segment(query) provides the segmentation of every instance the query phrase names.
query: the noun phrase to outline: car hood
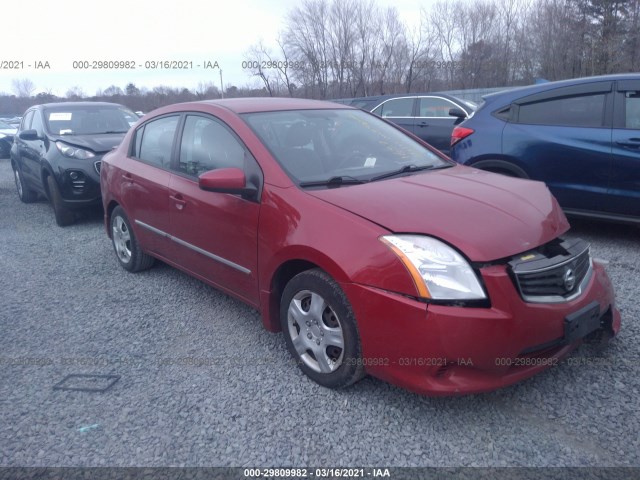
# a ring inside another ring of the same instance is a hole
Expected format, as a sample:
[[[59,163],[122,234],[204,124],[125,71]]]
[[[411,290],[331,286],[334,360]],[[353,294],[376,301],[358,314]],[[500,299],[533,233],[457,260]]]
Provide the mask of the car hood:
[[[437,237],[457,247],[473,261],[482,262],[495,260],[518,254],[548,242],[568,230],[569,225],[562,211],[544,183],[513,178],[461,166],[359,185],[321,190],[308,191],[309,194],[369,220],[395,233],[417,233]]]
[[[12,136],[16,134],[17,130],[18,129],[0,129],[0,133],[6,135],[10,135]]]
[[[55,136],[53,141],[59,141],[78,147],[90,150],[97,153],[104,153],[109,151],[121,143],[125,135],[119,133],[117,134],[82,135],[69,135]]]

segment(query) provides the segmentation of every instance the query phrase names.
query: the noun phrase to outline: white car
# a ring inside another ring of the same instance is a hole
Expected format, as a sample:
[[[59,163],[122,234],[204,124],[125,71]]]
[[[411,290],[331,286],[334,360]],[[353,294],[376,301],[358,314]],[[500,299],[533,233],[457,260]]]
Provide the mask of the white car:
[[[14,136],[18,129],[0,120],[0,158],[6,158],[10,156],[10,151]]]

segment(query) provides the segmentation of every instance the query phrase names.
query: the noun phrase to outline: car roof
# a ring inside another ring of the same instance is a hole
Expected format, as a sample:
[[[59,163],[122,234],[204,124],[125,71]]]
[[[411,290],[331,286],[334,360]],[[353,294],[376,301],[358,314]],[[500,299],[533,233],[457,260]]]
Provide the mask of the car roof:
[[[443,97],[457,100],[461,100],[459,98],[444,92],[417,92],[415,93],[407,93],[389,94],[368,96],[336,99],[331,101],[342,103],[343,102],[366,101],[382,101],[395,98],[413,97],[432,96],[439,96]]]
[[[617,74],[586,77],[549,82],[508,89],[503,91],[492,93],[482,97],[486,104],[491,103],[497,100],[506,99],[516,99],[531,94],[564,87],[605,81],[626,80],[640,80],[640,75],[636,73],[629,74]]]
[[[325,109],[350,109],[351,107],[326,101],[280,97],[245,97],[240,98],[213,100],[208,100],[178,104],[176,107],[183,107],[191,104],[212,105],[226,108],[238,114],[290,110]]]
[[[72,108],[76,107],[97,106],[122,107],[122,105],[120,104],[108,102],[99,102],[86,101],[82,102],[56,102],[37,105],[34,107],[43,109],[46,108],[66,108],[64,107]]]

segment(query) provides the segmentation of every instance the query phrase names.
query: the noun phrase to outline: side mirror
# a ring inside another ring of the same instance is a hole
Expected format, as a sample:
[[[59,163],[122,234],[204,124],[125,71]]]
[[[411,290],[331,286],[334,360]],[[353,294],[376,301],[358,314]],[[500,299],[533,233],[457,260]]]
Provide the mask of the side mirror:
[[[451,116],[459,118],[466,118],[467,116],[466,112],[460,108],[458,107],[454,107],[449,110],[449,116]]]
[[[199,178],[199,188],[206,191],[235,194],[241,195],[243,198],[254,199],[257,193],[257,188],[251,185],[247,186],[246,177],[244,171],[238,168],[222,168],[203,173]]]
[[[19,133],[18,136],[21,140],[30,141],[34,140],[38,140],[39,138],[38,132],[34,129],[28,129],[30,130],[25,130]]]

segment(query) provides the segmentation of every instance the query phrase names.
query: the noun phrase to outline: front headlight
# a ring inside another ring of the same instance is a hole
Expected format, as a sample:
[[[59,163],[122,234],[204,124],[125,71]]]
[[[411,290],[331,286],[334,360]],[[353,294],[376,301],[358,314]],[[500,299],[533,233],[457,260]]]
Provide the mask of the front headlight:
[[[95,156],[93,152],[72,146],[67,144],[60,141],[56,141],[56,146],[61,153],[65,156],[70,158],[85,159],[91,158]]]
[[[455,250],[439,240],[428,236],[408,235],[388,235],[380,237],[381,241],[391,248],[403,263],[413,278],[419,293],[421,297],[439,300],[474,300],[487,299],[484,291],[475,273],[467,261]]]

